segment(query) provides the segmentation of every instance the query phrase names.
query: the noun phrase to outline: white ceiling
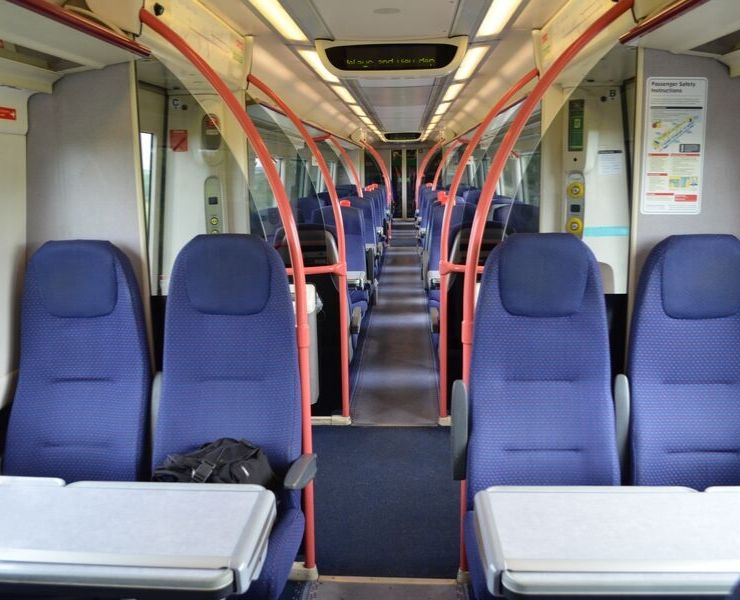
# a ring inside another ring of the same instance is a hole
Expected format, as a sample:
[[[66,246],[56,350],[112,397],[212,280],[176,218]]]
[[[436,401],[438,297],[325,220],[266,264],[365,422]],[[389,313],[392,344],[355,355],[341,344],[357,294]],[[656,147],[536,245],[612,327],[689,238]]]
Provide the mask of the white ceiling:
[[[309,0],[335,38],[339,40],[392,39],[448,37],[460,3],[459,0],[367,0]]]

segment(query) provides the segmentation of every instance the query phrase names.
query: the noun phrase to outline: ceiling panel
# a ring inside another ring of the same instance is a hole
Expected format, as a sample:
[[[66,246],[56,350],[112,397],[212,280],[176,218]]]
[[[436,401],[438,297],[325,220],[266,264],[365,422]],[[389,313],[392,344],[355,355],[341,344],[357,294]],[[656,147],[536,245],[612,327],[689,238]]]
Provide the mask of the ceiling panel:
[[[450,33],[458,8],[459,0],[436,0],[430,8],[430,0],[404,0],[400,2],[392,0],[364,0],[360,1],[337,0],[310,0],[336,40],[344,40],[447,37]],[[292,0],[289,4],[293,2],[306,0]]]

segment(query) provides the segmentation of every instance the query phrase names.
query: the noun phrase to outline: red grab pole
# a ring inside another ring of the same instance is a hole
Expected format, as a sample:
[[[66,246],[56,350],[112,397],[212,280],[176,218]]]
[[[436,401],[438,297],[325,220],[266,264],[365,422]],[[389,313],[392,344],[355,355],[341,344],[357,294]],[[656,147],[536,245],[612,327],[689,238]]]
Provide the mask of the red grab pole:
[[[598,35],[623,14],[632,8],[634,0],[619,0],[616,4],[595,21],[563,52],[541,76],[537,84],[520,109],[497,151],[484,183],[471,230],[465,267],[462,328],[461,333],[463,348],[463,380],[469,387],[475,312],[475,290],[480,252],[485,225],[496,185],[504,169],[507,160],[533,111],[548,89],[567,65]],[[466,568],[464,545],[461,545],[461,570]],[[465,506],[464,498],[461,498],[461,507]]]
[[[447,296],[448,277],[450,273],[449,252],[449,237],[453,204],[448,203],[445,209],[441,233],[440,269],[439,363],[439,408],[440,418],[446,418],[448,414],[447,380],[448,376],[447,367],[447,341],[448,337],[447,320],[448,303]],[[454,175],[449,192],[450,198],[455,198],[458,189],[469,160],[494,118],[501,113],[515,95],[528,84],[537,77],[538,71],[534,69],[526,74],[505,93],[495,104],[477,128],[466,147]]]
[[[296,326],[302,409],[302,444],[304,453],[313,453],[311,421],[310,361],[309,356],[310,335],[308,322],[304,265],[296,225],[289,200],[271,156],[257,129],[247,114],[244,107],[220,77],[200,55],[192,49],[182,37],[146,9],[141,8],[139,14],[141,21],[169,42],[196,67],[214,88],[242,128],[263,166],[266,177],[275,196],[278,208],[286,233],[293,271],[296,308]],[[315,527],[313,482],[304,489],[305,537],[305,568],[315,569]]]
[[[306,128],[304,124],[291,108],[267,85],[254,75],[250,74],[247,80],[273,100],[294,125],[306,142],[313,155],[316,159],[329,193],[337,231],[337,238],[339,261],[337,265],[331,265],[327,268],[318,267],[313,269],[313,273],[321,273],[328,272],[335,273],[339,279],[339,291],[347,288],[346,249],[343,222],[336,188],[326,161],[316,143]],[[349,349],[348,336],[340,333],[341,390],[342,416],[346,418],[350,415]],[[339,293],[340,332],[346,332],[349,328],[348,319],[348,303],[346,294]]]
[[[421,187],[423,184],[423,179],[425,172],[427,166],[432,157],[441,146],[441,142],[438,141],[434,144],[423,158],[418,170],[417,179],[417,183],[415,191],[415,205],[418,210],[419,204]]]
[[[363,143],[365,148],[373,157],[381,170],[385,184],[386,192],[386,205],[389,211],[392,211],[392,195],[390,175],[389,174],[386,166],[380,155],[374,147],[367,143]],[[388,239],[390,240],[392,236],[392,214],[391,216],[388,228]]]

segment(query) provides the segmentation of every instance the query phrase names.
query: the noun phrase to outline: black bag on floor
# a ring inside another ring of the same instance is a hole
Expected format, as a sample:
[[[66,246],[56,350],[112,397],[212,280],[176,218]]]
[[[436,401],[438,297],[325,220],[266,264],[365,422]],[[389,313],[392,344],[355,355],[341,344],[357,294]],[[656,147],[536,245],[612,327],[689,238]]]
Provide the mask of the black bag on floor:
[[[163,464],[155,469],[152,480],[158,482],[228,483],[249,484],[260,485],[268,489],[276,490],[279,486],[278,480],[264,452],[258,447],[248,441],[224,438],[205,444],[192,453],[169,455]]]

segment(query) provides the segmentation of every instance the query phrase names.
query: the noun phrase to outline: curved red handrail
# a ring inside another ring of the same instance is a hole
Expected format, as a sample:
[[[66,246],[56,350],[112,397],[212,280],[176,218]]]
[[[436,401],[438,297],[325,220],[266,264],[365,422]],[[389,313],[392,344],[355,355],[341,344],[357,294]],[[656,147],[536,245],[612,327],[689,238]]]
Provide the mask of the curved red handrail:
[[[385,183],[386,193],[386,205],[389,211],[392,213],[392,199],[391,179],[386,165],[382,158],[375,148],[366,142],[362,145],[368,150],[375,160],[381,171]],[[388,223],[388,229],[387,233],[388,240],[392,239],[392,214]]]
[[[448,146],[444,151],[442,157],[435,173],[435,176],[432,185],[432,189],[437,189],[438,183],[439,178],[444,167],[446,163],[450,156],[451,152],[457,148],[461,143],[458,139],[454,139]]]
[[[434,144],[423,158],[418,170],[417,177],[417,183],[415,191],[415,205],[418,210],[419,207],[421,185],[423,185],[423,179],[427,165],[435,153],[443,145],[439,141]]]
[[[448,335],[447,324],[447,295],[448,277],[451,271],[449,260],[449,231],[454,203],[448,203],[445,210],[441,232],[440,261],[439,265],[440,277],[439,347],[439,407],[440,419],[448,416],[447,406],[448,402],[447,393],[447,339]],[[477,128],[466,147],[454,175],[449,192],[450,198],[455,198],[461,181],[469,160],[494,118],[501,113],[516,94],[537,77],[538,73],[536,68],[527,73],[517,82],[497,101]]]
[[[476,268],[478,263],[486,219],[497,183],[504,169],[506,161],[533,111],[547,90],[563,70],[579,53],[589,43],[602,31],[633,6],[634,0],[620,0],[587,28],[552,64],[540,78],[537,84],[518,112],[511,126],[505,135],[489,170],[482,189],[471,231],[466,263],[464,287],[462,335],[463,347],[463,380],[469,384],[475,303]]]
[[[359,175],[349,155],[346,150],[334,136],[330,135],[327,137],[337,149],[344,160],[346,166],[352,174],[353,178],[354,179],[358,197],[363,197],[363,187],[359,177]]]
[[[278,208],[286,233],[292,263],[295,292],[295,309],[302,412],[302,444],[304,453],[313,453],[311,421],[310,361],[309,356],[310,334],[308,322],[305,276],[303,260],[295,221],[289,200],[271,156],[257,129],[247,114],[245,108],[219,76],[201,56],[190,47],[184,39],[145,8],[141,8],[139,14],[140,20],[172,45],[195,66],[214,88],[237,121],[255,150],[276,199]],[[315,528],[313,482],[304,489],[305,537],[305,566],[310,569],[315,568]]]
[[[548,89],[563,70],[579,53],[586,46],[607,27],[633,6],[634,0],[619,0],[616,4],[595,21],[563,52],[541,76],[537,84],[520,109],[497,151],[484,183],[479,200],[471,231],[466,260],[464,280],[463,311],[463,319],[461,333],[463,348],[463,380],[469,387],[475,312],[475,290],[480,252],[485,225],[497,183],[504,169],[507,160],[533,111]],[[460,511],[462,517],[466,508],[466,492],[467,484],[463,481],[461,485]],[[461,532],[460,559],[460,569],[465,570],[467,566],[463,538]]]
[[[338,255],[338,264],[312,268],[310,273],[308,268],[304,269],[307,274],[319,274],[329,273],[336,274],[339,280],[338,290],[346,290],[347,284],[346,249],[343,222],[336,188],[328,166],[318,146],[308,131],[305,125],[292,109],[266,84],[251,73],[246,80],[254,85],[276,103],[285,116],[290,119],[305,141],[316,160],[325,182],[332,206],[337,233]],[[349,370],[349,345],[348,336],[342,333],[340,337],[341,391],[342,416],[348,418],[350,414],[349,397],[350,393]],[[349,311],[346,293],[339,293],[340,333],[349,331],[348,315]]]

